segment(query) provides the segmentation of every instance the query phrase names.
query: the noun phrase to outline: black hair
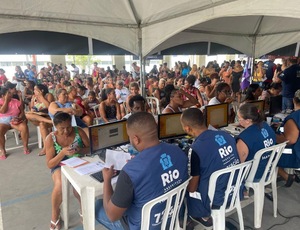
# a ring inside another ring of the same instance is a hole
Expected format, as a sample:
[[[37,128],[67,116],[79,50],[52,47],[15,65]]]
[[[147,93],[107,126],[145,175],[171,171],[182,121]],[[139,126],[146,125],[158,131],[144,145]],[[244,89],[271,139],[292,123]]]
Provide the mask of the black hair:
[[[190,108],[188,109],[183,111],[182,116],[182,120],[185,126],[186,125],[187,125],[191,127],[195,127],[197,128],[202,127],[206,127],[205,120],[205,118],[203,114],[200,109],[194,108]]]
[[[34,81],[28,80],[27,81],[29,84],[30,85],[33,87],[36,85]]]
[[[253,94],[259,87],[259,85],[257,84],[250,84],[248,88],[247,89],[246,93],[245,100],[249,101],[253,101],[256,100],[256,99]]]
[[[145,112],[138,112],[133,114],[128,118],[127,123],[127,128],[129,129],[134,126],[138,126],[141,127],[145,125],[146,126],[149,128],[149,126],[157,129],[157,125],[153,115],[151,113]]]
[[[91,96],[96,97],[96,93],[93,91],[89,91],[88,96]]]
[[[42,84],[37,84],[36,87],[41,91],[43,96],[44,96],[49,93],[48,88],[48,87]]]
[[[274,83],[274,82],[270,84],[270,89],[272,89],[272,88],[276,90],[281,90],[282,88],[282,84],[280,83]]]
[[[164,90],[165,92],[165,101],[166,105],[170,103],[171,94],[174,90],[175,89],[174,85],[166,85]]]
[[[199,82],[200,80],[200,84],[207,83],[207,79],[205,78],[200,78]]]
[[[246,103],[242,105],[241,105],[239,109],[239,113],[243,119],[251,119],[254,124],[256,124],[260,125],[264,120],[264,118],[263,111],[260,111],[254,104],[250,103]]]
[[[230,86],[226,83],[222,82],[218,84],[216,88],[216,92],[219,93],[223,90],[228,87],[230,88]]]
[[[193,86],[196,80],[196,77],[193,75],[188,75],[185,80],[186,81],[191,85]]]
[[[87,88],[86,87],[82,85],[78,85],[78,88],[83,91],[87,90]]]
[[[0,97],[4,96],[8,91],[8,88],[2,86],[1,88],[0,86]]]
[[[106,88],[106,96],[107,96],[112,92],[115,90],[112,88]]]
[[[55,126],[61,123],[66,121],[70,121],[71,124],[71,119],[72,119],[70,114],[63,112],[58,112],[54,115],[53,122],[54,126]]]
[[[71,85],[70,81],[66,80],[64,80],[63,85],[66,86],[71,86]]]
[[[146,101],[145,98],[143,96],[139,95],[136,95],[130,98],[128,103],[130,108],[133,108],[134,104],[134,102],[135,102],[139,101],[144,103],[145,105]]]

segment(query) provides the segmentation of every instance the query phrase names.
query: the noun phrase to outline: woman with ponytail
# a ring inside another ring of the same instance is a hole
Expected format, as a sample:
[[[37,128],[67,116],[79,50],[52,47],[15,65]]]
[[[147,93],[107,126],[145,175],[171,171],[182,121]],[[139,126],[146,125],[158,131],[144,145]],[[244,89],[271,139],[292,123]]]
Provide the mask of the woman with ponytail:
[[[241,163],[242,162],[248,161],[253,159],[256,152],[264,148],[269,147],[276,144],[276,138],[275,133],[271,127],[264,121],[263,111],[260,111],[254,104],[250,103],[246,103],[239,108],[238,113],[238,118],[240,125],[246,129],[240,133],[240,134],[237,138],[237,148]],[[258,170],[255,177],[256,179],[260,179],[262,176],[266,165],[268,161],[268,154],[270,153],[265,153],[262,157]]]

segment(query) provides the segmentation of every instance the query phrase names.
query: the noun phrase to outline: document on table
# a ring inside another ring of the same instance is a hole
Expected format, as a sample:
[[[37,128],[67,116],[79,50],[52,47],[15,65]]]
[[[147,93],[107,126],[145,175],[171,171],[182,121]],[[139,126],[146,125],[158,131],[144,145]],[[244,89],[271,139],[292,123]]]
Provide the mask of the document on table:
[[[100,171],[104,168],[104,164],[101,162],[92,162],[76,168],[75,170],[78,174],[83,175],[85,175],[93,173]]]
[[[105,168],[110,168],[113,164],[115,170],[121,170],[123,167],[127,162],[127,161],[131,159],[131,155],[130,154],[123,151],[116,151],[108,149],[107,148],[106,152]]]
[[[73,157],[66,160],[62,161],[61,162],[62,165],[66,165],[70,167],[77,167],[84,164],[88,163],[87,161],[77,157]]]

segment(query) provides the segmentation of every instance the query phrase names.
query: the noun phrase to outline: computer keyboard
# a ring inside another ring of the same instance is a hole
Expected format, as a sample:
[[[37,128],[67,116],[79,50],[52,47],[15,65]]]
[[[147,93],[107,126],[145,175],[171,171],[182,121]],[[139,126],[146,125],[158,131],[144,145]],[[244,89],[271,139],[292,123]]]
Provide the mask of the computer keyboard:
[[[103,178],[102,169],[101,171],[90,174],[90,176],[96,180],[101,183],[103,183],[104,179]],[[119,175],[120,171],[116,171],[116,174],[112,177],[115,177]]]

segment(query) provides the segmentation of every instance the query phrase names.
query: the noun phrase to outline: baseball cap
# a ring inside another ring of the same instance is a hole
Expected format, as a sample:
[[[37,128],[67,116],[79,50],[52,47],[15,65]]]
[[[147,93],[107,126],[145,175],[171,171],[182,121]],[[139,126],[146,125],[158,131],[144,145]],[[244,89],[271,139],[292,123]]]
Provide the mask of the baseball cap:
[[[5,87],[9,89],[11,89],[15,88],[17,84],[14,84],[8,81],[8,82],[5,83]]]

